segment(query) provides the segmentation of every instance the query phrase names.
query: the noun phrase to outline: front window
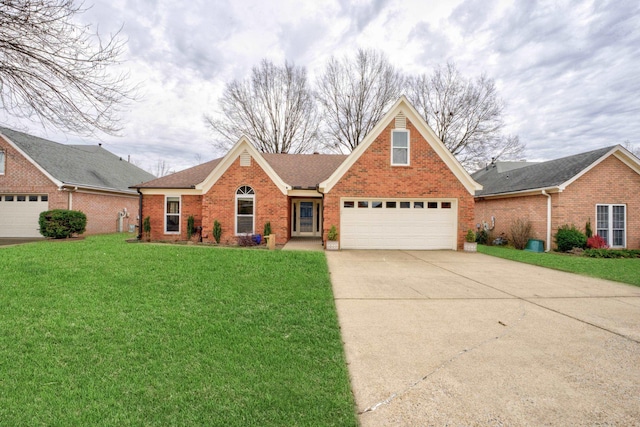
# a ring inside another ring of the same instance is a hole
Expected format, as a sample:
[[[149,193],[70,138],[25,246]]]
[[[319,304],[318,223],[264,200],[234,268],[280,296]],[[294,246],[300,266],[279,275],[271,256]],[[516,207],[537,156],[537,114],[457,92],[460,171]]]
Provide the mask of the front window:
[[[0,175],[4,174],[5,172],[5,152],[1,150],[0,151]]]
[[[180,233],[180,197],[166,197],[166,214],[165,229],[165,233]]]
[[[254,234],[255,196],[254,190],[248,186],[241,186],[236,193],[236,234],[241,235]]]
[[[610,247],[626,247],[626,205],[596,205],[596,234],[603,238]]]
[[[392,130],[392,165],[409,165],[409,130]]]

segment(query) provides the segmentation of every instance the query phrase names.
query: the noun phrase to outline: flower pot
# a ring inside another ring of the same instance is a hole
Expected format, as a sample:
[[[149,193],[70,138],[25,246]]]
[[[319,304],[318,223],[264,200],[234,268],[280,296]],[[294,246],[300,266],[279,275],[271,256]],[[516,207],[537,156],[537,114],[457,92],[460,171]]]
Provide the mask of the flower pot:
[[[325,243],[325,249],[327,250],[331,250],[335,251],[339,250],[339,242],[334,240],[327,240]]]
[[[464,251],[469,252],[477,252],[477,243],[475,242],[464,242]]]

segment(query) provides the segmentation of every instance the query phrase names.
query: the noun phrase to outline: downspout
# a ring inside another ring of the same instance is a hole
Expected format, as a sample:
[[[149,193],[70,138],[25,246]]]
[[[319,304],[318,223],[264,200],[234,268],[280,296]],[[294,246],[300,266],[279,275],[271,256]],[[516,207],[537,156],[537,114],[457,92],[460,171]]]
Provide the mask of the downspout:
[[[137,238],[140,242],[142,239],[142,223],[143,219],[142,210],[143,205],[142,202],[142,194],[140,190],[140,188],[136,189],[139,195],[139,202],[138,229],[138,234]]]
[[[542,195],[547,196],[547,224],[546,243],[546,247],[545,252],[549,252],[551,248],[551,207],[552,209],[551,195],[549,194],[544,190],[542,190]]]

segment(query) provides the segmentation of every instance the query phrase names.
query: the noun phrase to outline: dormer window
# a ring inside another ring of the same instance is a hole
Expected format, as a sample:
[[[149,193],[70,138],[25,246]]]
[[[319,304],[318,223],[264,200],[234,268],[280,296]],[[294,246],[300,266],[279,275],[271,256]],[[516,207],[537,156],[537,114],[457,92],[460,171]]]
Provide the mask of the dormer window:
[[[405,129],[393,129],[391,137],[392,142],[391,159],[391,164],[399,166],[405,166],[409,165],[409,154],[410,150],[409,137],[409,131]]]

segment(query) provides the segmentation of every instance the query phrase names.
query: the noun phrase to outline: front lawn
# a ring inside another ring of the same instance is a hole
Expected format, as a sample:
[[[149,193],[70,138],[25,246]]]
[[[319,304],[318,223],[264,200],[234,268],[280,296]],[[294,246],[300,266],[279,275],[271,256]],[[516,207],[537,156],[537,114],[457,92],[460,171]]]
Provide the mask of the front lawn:
[[[496,246],[478,245],[478,252],[498,257],[559,270],[640,286],[640,258],[616,259],[590,258],[552,252],[546,253],[537,253]]]
[[[70,242],[43,242],[0,249],[0,425],[85,425],[108,426],[135,425],[282,426],[357,425],[326,263],[323,253],[271,251],[125,243],[123,235],[111,235]]]

